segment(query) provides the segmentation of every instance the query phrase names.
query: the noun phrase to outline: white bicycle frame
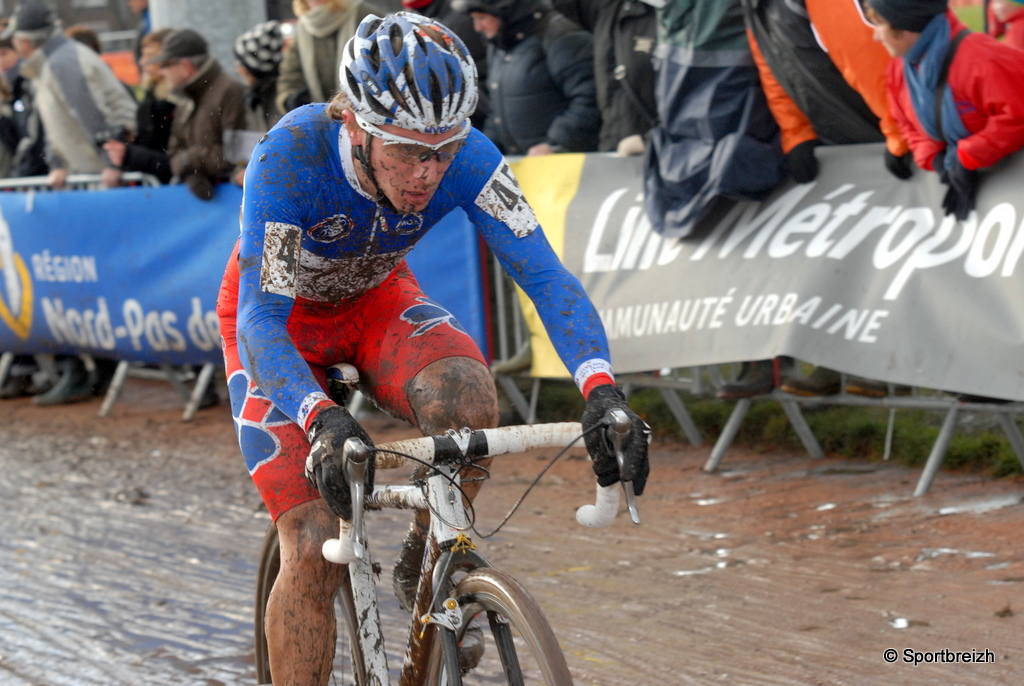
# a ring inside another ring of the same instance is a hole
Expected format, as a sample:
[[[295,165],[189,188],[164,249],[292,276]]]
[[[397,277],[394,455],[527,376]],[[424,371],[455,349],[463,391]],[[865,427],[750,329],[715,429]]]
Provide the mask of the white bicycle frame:
[[[331,562],[348,565],[356,613],[361,619],[359,633],[353,640],[359,641],[366,664],[368,683],[385,686],[391,683],[384,646],[372,560],[366,540],[361,508],[355,508],[352,522],[340,520],[340,537],[323,543],[323,556]],[[427,479],[425,489],[415,485],[376,485],[371,494],[365,496],[365,504],[375,508],[410,509],[428,509],[430,513],[430,535],[442,548],[455,542],[459,535],[471,527],[459,488],[458,466],[438,465]],[[449,431],[448,435],[466,455],[473,434],[486,436],[488,456],[526,452],[533,449],[567,446],[581,435],[581,425],[577,423],[549,423],[538,425],[503,427],[497,429]],[[375,464],[378,469],[397,468],[406,463],[405,454],[432,463],[435,451],[435,439],[426,436],[376,446]],[[598,487],[595,505],[583,505],[577,511],[578,523],[592,527],[606,527],[617,515],[620,499],[618,486]],[[431,620],[452,628],[461,625],[461,611],[456,607]],[[353,503],[364,501],[362,478],[352,474]],[[370,453],[357,441],[344,449]],[[634,502],[630,502],[630,511],[633,521],[638,523]],[[622,485],[631,501],[632,483]]]

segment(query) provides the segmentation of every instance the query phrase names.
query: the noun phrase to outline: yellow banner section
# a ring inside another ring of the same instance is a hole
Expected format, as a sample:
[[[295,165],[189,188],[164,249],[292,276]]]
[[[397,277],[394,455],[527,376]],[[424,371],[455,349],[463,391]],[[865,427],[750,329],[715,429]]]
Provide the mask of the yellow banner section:
[[[521,158],[510,165],[527,200],[531,205],[550,244],[559,257],[563,256],[567,213],[570,204],[577,193],[586,156],[580,152]],[[517,292],[530,335],[532,354],[531,376],[547,378],[568,377],[568,372],[550,341],[538,314],[531,301],[517,287]]]

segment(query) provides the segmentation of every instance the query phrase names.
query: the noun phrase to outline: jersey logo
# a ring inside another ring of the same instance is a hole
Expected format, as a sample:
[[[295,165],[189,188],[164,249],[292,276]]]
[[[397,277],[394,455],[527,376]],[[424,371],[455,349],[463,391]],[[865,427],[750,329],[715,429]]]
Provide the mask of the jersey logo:
[[[438,304],[424,297],[418,297],[417,300],[420,304],[409,307],[399,316],[401,320],[413,325],[415,329],[411,336],[414,337],[419,336],[441,325],[446,324],[458,332],[466,334],[466,332],[454,316]]]
[[[353,226],[353,221],[345,215],[334,215],[323,220],[309,229],[307,233],[313,240],[322,243],[328,243],[336,241],[346,237],[351,233]]]
[[[539,224],[532,209],[526,200],[508,164],[504,164],[496,169],[476,199],[475,204],[492,217],[506,224],[517,237],[521,238],[533,232]]]

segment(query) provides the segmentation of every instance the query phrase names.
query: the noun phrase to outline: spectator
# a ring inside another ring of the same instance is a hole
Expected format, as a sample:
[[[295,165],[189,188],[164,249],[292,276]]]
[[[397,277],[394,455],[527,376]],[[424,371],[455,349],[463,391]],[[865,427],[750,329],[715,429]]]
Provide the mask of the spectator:
[[[327,102],[339,89],[339,65],[343,48],[362,19],[369,14],[384,16],[385,12],[362,0],[292,0],[292,6],[297,19],[293,40],[283,59],[277,85],[277,108],[283,113],[312,102]]]
[[[236,59],[236,70],[246,86],[247,120],[249,130],[265,132],[274,126],[282,115],[276,103],[277,79],[282,58],[284,41],[281,31],[281,24],[277,21],[269,21],[257,25],[237,38],[234,47],[234,52]]]
[[[880,89],[889,58],[872,44],[870,27],[864,22],[855,0],[742,0],[750,44],[772,114],[780,127],[787,172],[797,183],[811,183],[818,175],[818,164],[814,151],[819,144],[849,144],[887,141],[884,157],[885,167],[898,178],[908,178],[912,170],[906,146],[887,111]],[[736,382],[722,387],[719,397],[736,398],[770,392],[777,382],[783,391],[804,396],[831,395],[843,389],[841,372],[818,366],[804,377],[792,372],[795,366],[791,358],[779,358],[780,370],[775,370],[772,359],[749,362]],[[877,381],[852,377],[846,390],[863,395],[880,396],[888,393],[888,385]],[[816,16],[822,27],[812,24]]]
[[[108,140],[103,147],[110,161],[124,171],[132,171],[150,174],[166,185],[173,179],[167,152],[176,104],[171,95],[171,89],[158,64],[149,63],[162,51],[164,41],[174,30],[167,27],[147,34],[142,38],[141,47],[140,71],[142,75],[140,86],[141,96],[137,112],[137,133],[133,140],[129,141],[116,138]]]
[[[657,40],[657,14],[651,0],[611,0],[603,5],[594,30],[596,96],[601,116],[598,151],[616,151],[620,154],[641,154],[644,150],[644,137],[657,122],[657,105],[655,95],[655,75],[653,63],[653,50]]]
[[[245,94],[243,85],[224,72],[217,60],[210,55],[207,42],[200,34],[190,29],[180,29],[166,36],[160,53],[147,61],[158,66],[169,87],[185,101],[175,109],[168,152],[172,175],[188,186],[195,196],[203,200],[212,200],[216,184],[230,180],[236,164],[226,158],[224,140],[246,129]]]
[[[973,210],[983,170],[1024,147],[1024,62],[1019,51],[985,34],[970,32],[947,6],[947,0],[868,0],[868,19],[876,24],[875,37],[894,57],[887,73],[891,110],[909,144],[918,166],[935,171],[947,188],[942,204],[945,212],[963,221]]]
[[[478,75],[479,99],[476,110],[471,118],[471,122],[474,127],[482,129],[489,109],[487,89],[487,44],[480,34],[474,29],[472,19],[465,13],[452,8],[452,0],[402,0],[402,4],[405,9],[436,20],[453,31],[464,42],[474,61]]]
[[[49,171],[45,161],[45,142],[42,123],[34,103],[31,83],[21,72],[22,60],[13,47],[13,29],[9,30],[5,29],[0,36],[0,71],[9,88],[9,100],[13,130],[8,129],[8,134],[13,137],[12,159],[8,177],[16,177],[45,176]]]
[[[36,103],[47,134],[47,162],[50,169],[48,180],[52,188],[63,188],[68,173],[103,173],[106,185],[116,185],[120,173],[102,157],[99,141],[106,140],[110,131],[131,131],[135,125],[136,104],[111,70],[96,53],[85,46],[64,36],[52,11],[40,2],[28,0],[21,3],[14,17],[13,45],[23,59],[22,74],[34,80]]]
[[[987,33],[993,37],[998,38],[1003,37],[1006,44],[1018,49],[1024,50],[1024,0],[992,0],[988,4],[986,15],[986,25]]]
[[[746,35],[740,0],[689,0],[668,4],[658,12],[658,42],[655,54],[655,96],[660,122],[651,130],[644,160],[644,210],[655,232],[672,237],[685,237],[693,231],[704,216],[734,199],[763,200],[784,178],[778,128],[768,108]]]
[[[590,33],[547,6],[543,0],[454,0],[453,7],[472,16],[475,28],[492,44],[488,59],[490,109],[483,130],[503,153],[511,155],[537,155],[558,152],[588,152],[597,150],[600,116],[596,100],[593,39]]]

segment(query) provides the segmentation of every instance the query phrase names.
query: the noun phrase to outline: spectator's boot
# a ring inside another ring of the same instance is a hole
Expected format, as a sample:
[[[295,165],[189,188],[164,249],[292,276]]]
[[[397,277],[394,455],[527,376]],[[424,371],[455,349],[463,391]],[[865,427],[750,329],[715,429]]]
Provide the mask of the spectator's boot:
[[[33,402],[41,406],[48,406],[73,403],[88,400],[93,397],[93,391],[95,387],[95,372],[90,372],[83,361],[78,356],[69,356],[60,361],[61,374],[59,379],[48,391],[34,397]]]
[[[800,378],[791,377],[784,380],[780,386],[781,390],[788,393],[804,396],[825,396],[837,394],[841,389],[841,374],[837,371],[818,366],[808,376]]]
[[[773,359],[744,362],[737,378],[734,382],[724,384],[715,395],[719,398],[726,399],[734,399],[745,398],[770,393],[775,386],[775,375]]]
[[[890,384],[876,380],[853,376],[848,376],[845,385],[845,391],[851,394],[866,397],[880,398],[889,395],[890,391]],[[911,389],[908,385],[892,385],[892,394],[898,396],[905,396],[911,394]]]

